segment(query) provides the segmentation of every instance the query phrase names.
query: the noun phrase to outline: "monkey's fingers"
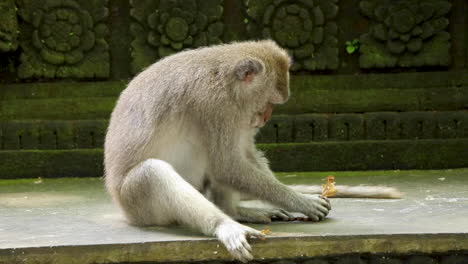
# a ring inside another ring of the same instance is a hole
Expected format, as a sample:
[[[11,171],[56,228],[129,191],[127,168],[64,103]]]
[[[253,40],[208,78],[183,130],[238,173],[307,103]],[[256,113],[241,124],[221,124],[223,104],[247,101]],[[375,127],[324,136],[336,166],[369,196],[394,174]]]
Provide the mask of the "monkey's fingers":
[[[266,238],[266,235],[262,233],[262,232],[249,227],[247,227],[246,232],[247,237],[250,238],[257,238],[263,240]]]
[[[308,200],[309,205],[309,209],[305,212],[304,212],[309,218],[309,220],[314,221],[320,221],[322,220],[328,215],[330,206],[329,201],[326,200],[322,198],[317,195],[313,195],[305,194]]]
[[[320,205],[326,208],[328,209],[326,210],[331,210],[331,205],[329,200],[327,199],[329,198],[326,198],[318,196],[318,201]]]
[[[248,248],[246,248],[242,240],[245,240],[245,237],[241,236],[239,237],[231,237],[228,242],[227,247],[228,251],[237,259],[245,263],[253,259],[253,257],[250,252],[249,247],[251,250],[250,246],[250,244]],[[249,244],[245,241],[247,245]]]
[[[328,215],[329,211],[329,210],[326,206],[320,205],[316,207],[318,208],[317,209],[318,213],[326,215]]]
[[[277,209],[272,209],[269,211],[268,212],[268,218],[270,218],[272,220],[291,221],[294,219],[294,218],[295,217],[285,210],[279,208]]]
[[[246,237],[256,232],[261,233],[247,226],[242,225],[229,219],[220,223],[216,229],[215,234],[219,241],[223,243],[226,248],[231,254],[235,258],[243,262],[247,262],[253,258],[249,251],[250,251],[251,247],[250,246],[246,247]]]
[[[330,200],[325,200],[324,198],[320,197],[318,197],[316,207],[317,211],[321,214],[328,215],[328,214],[331,209],[331,205],[329,201]],[[320,215],[319,217],[321,217]]]
[[[283,221],[291,221],[295,219],[295,216],[288,212],[288,211],[281,209],[276,209],[272,211],[271,219],[272,218],[278,218]]]
[[[327,213],[322,212],[318,210],[312,213],[307,215],[307,220],[310,221],[317,222],[321,221],[325,219],[327,215]]]
[[[326,207],[329,209],[327,210],[331,210],[331,204],[330,200],[326,197],[323,197],[321,196],[319,197],[326,201]]]
[[[241,242],[244,248],[245,248],[250,252],[252,252],[252,249],[250,245],[247,241],[245,237],[242,237],[241,240]]]

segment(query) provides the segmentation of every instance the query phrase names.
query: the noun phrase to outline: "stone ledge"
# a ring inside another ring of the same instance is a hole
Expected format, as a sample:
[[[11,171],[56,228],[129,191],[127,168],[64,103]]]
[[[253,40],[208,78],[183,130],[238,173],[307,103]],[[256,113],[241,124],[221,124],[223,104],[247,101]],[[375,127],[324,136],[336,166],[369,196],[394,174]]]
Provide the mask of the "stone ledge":
[[[0,100],[32,99],[68,98],[106,97],[115,97],[119,95],[121,91],[125,88],[126,82],[122,81],[84,82],[57,81],[55,82],[37,82],[13,84],[2,84],[2,89],[0,89]]]
[[[468,139],[429,139],[427,140],[372,140],[340,141],[305,143],[259,144],[260,149],[264,150],[274,171],[290,171],[365,170],[390,169],[435,169],[464,167],[468,166],[466,157],[468,157]]]
[[[402,89],[403,93],[406,89],[425,88],[445,88],[468,87],[468,79],[467,71],[443,72],[428,72],[368,74],[336,75],[291,75],[291,87],[293,91],[313,89],[314,90],[327,90],[331,91],[342,90],[371,90],[394,89]],[[59,81],[57,82],[44,82],[22,83],[2,84],[2,89],[0,89],[0,99],[4,100],[19,99],[62,98],[112,96],[118,96],[121,90],[125,88],[127,81],[108,81],[86,82]]]
[[[325,142],[303,143],[259,144],[259,148],[264,150],[274,171],[311,171],[344,170],[395,169],[435,169],[468,167],[468,138],[466,139],[438,139],[416,140],[372,140],[350,141],[331,141]],[[98,148],[86,149],[29,150],[0,150],[0,159],[3,163],[0,167],[0,178],[25,178],[33,176],[38,177],[99,177],[103,175],[102,158],[102,149]],[[359,156],[355,153],[364,153]]]
[[[254,261],[261,262],[270,260],[287,259],[306,261],[310,258],[320,257],[325,258],[345,258],[353,254],[355,259],[361,255],[369,255],[375,257],[396,257],[422,255],[429,255],[468,254],[468,233],[460,233],[458,234],[409,234],[387,235],[335,236],[330,237],[316,236],[289,236],[268,238],[264,241],[251,242],[254,254]],[[0,249],[0,263],[69,264],[98,264],[121,263],[134,263],[197,262],[212,261],[231,262],[232,259],[225,249],[214,239],[203,239],[199,240],[166,242],[154,242],[123,244],[66,246],[59,246],[28,248]],[[463,258],[466,262],[468,256]]]
[[[466,264],[468,250],[468,197],[466,192],[468,169],[453,170],[415,171],[381,171],[298,173],[278,174],[278,179],[288,184],[319,184],[326,175],[334,175],[338,185],[383,185],[395,187],[406,193],[403,199],[331,199],[332,210],[326,220],[320,223],[306,222],[276,222],[266,225],[251,225],[257,229],[269,228],[272,232],[265,241],[251,240],[255,263],[268,263],[280,259],[289,263],[311,264],[307,261],[323,261],[315,263],[347,263],[392,264],[383,260],[396,259],[401,263]],[[232,259],[217,241],[181,227],[151,227],[139,228],[127,225],[122,214],[105,192],[102,180],[95,178],[63,178],[59,179],[46,179],[0,180],[0,264],[73,264],[197,262],[213,261],[231,263]],[[246,202],[245,206],[256,206]]]
[[[275,114],[333,113],[341,113],[393,111],[452,111],[463,110],[468,107],[468,87],[446,87],[444,88],[419,88],[403,90],[393,89],[334,90],[328,89],[301,89],[292,92],[291,99],[284,105],[279,106],[274,110]],[[0,120],[39,119],[63,120],[109,118],[118,96],[97,96],[95,97],[85,97],[21,99],[2,100],[2,105],[0,109]]]
[[[290,101],[277,109],[275,113],[287,114],[318,113],[334,113],[389,111],[428,111],[436,110],[443,111],[462,110],[468,108],[468,80],[466,72],[437,72],[433,73],[366,74],[355,75],[291,76],[291,87],[292,95]],[[0,99],[2,103],[0,110],[0,119],[6,120],[17,119],[85,119],[108,118],[120,91],[125,88],[125,82],[115,81],[107,82],[69,82],[6,84],[0,90]]]

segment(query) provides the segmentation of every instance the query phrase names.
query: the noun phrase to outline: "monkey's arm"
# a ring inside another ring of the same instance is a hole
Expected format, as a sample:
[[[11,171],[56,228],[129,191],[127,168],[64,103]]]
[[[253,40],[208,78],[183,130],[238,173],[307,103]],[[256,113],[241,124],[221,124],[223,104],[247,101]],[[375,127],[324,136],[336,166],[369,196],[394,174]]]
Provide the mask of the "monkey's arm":
[[[338,192],[331,198],[367,198],[390,199],[397,199],[403,197],[403,193],[396,189],[391,187],[381,186],[367,186],[365,185],[357,186],[337,185],[336,188]],[[252,163],[256,166],[262,170],[269,171],[268,160],[266,159],[261,151],[259,151],[253,147],[247,152],[247,156]],[[322,186],[318,185],[287,185],[295,191],[304,194],[322,194]],[[246,195],[241,196],[241,200],[249,200],[256,198],[260,198]]]
[[[248,194],[276,205],[289,211],[304,213],[312,219],[319,221],[325,217],[330,209],[330,202],[317,196],[302,194],[283,184],[277,180],[273,173],[269,168],[266,160],[260,152],[256,151],[254,146],[249,148],[246,153],[245,151],[235,151],[236,147],[233,146],[232,151],[226,151],[223,153],[218,153],[223,157],[217,156],[218,161],[221,157],[222,162],[217,162],[215,166],[215,176],[219,182],[221,182],[242,193]]]

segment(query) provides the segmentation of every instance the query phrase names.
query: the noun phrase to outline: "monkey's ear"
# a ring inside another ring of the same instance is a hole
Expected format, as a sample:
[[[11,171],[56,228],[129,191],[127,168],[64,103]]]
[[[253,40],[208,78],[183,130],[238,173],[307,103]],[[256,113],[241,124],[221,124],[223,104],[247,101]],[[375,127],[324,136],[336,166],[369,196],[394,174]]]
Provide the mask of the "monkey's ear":
[[[260,73],[263,69],[263,65],[262,64],[259,60],[251,58],[247,58],[240,61],[239,61],[235,67],[234,72],[238,80],[248,83],[251,83],[254,78],[256,74]]]

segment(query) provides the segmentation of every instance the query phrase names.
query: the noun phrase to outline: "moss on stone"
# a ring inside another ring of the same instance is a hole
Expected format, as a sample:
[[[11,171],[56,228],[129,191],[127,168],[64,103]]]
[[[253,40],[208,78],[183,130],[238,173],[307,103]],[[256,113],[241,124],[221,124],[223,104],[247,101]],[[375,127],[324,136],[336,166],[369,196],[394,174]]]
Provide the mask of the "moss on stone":
[[[336,142],[273,144],[260,144],[259,148],[265,151],[274,171],[313,171],[391,169],[431,169],[468,167],[468,139],[448,139],[446,140],[424,140],[360,141]],[[77,149],[75,150],[38,150],[0,151],[0,159],[3,163],[0,167],[0,178],[8,179],[19,178],[44,177],[98,177],[103,176],[102,149]]]
[[[365,141],[329,142],[298,144],[294,143],[286,144],[259,144],[260,148],[266,152],[266,156],[270,159],[272,169],[276,171],[303,171],[326,170],[356,170],[387,169],[427,169],[468,167],[468,161],[466,158],[468,154],[468,139],[451,139],[449,140],[401,140],[375,141],[371,140]]]
[[[463,111],[434,112],[430,111],[423,112],[376,112],[361,114],[314,114],[292,115],[275,115],[259,132],[256,138],[257,143],[278,143],[363,140],[428,139],[468,138],[468,113]],[[93,120],[11,120],[0,122],[0,149],[58,149],[91,148],[102,147],[108,122],[107,118]]]
[[[329,124],[329,138],[332,140],[359,140],[365,138],[364,129],[364,121],[362,115],[350,114],[338,114],[330,117]]]
[[[109,118],[117,97],[93,97],[89,98],[58,98],[42,99],[38,100],[34,99],[3,100],[0,110],[0,120],[27,119],[50,119],[55,120],[59,119],[64,120],[89,119],[98,119]]]
[[[10,52],[16,50],[18,46],[18,42],[17,39],[19,31],[18,30],[18,25],[16,8],[14,0],[5,0],[0,2],[0,52]]]
[[[22,18],[21,31],[25,37],[20,39],[22,50],[21,63],[18,69],[18,77],[23,79],[30,78],[108,78],[110,71],[110,61],[109,47],[106,36],[108,31],[107,21],[109,13],[106,2],[92,1],[81,1],[81,5],[71,1],[55,1],[33,2],[17,2],[20,11],[18,15]]]
[[[466,72],[439,72],[435,73],[411,73],[389,74],[345,75],[291,76],[291,98],[288,103],[277,108],[274,113],[289,114],[323,112],[327,113],[332,112],[344,113],[355,112],[398,111],[449,110],[461,110],[468,104],[468,78]]]
[[[0,151],[0,160],[2,160],[2,166],[0,166],[0,178],[12,179],[17,178],[21,178],[42,177],[46,178],[55,177],[100,177],[103,175],[102,154],[102,149],[87,149],[85,150],[34,150],[12,151]]]
[[[100,120],[15,120],[4,122],[0,122],[0,133],[2,136],[0,140],[1,149],[63,149],[86,148],[103,148],[105,132],[108,124],[107,120],[102,119]]]
[[[43,83],[37,82],[33,83],[13,84],[3,84],[0,90],[0,99],[3,100],[26,99],[39,99],[62,98],[76,98],[99,97],[117,97],[124,88],[125,88],[126,82],[122,81],[110,81],[106,82],[53,82]]]

